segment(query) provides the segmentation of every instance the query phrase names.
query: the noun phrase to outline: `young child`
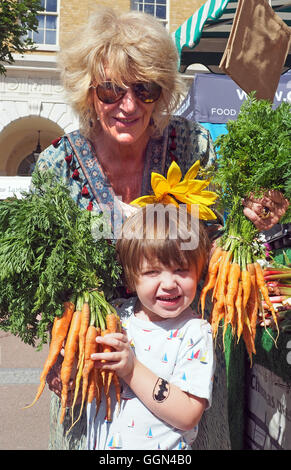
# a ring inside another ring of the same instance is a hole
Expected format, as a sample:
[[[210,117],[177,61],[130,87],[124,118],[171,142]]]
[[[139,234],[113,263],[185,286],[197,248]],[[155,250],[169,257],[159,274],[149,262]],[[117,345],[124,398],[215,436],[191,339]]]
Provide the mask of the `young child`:
[[[190,449],[197,435],[199,421],[204,411],[211,406],[212,382],[214,371],[214,357],[211,327],[208,322],[202,319],[191,308],[197,285],[207,261],[209,252],[209,242],[202,225],[189,214],[179,218],[179,209],[169,204],[157,212],[155,206],[147,206],[139,210],[124,223],[122,238],[117,240],[117,251],[124,270],[127,286],[137,295],[125,301],[118,311],[123,323],[123,332],[108,335],[98,338],[98,342],[111,346],[115,352],[92,354],[96,365],[116,372],[122,385],[122,400],[119,414],[116,405],[111,422],[106,422],[106,405],[103,397],[96,419],[94,403],[88,408],[88,449],[127,449]],[[181,248],[189,238],[194,248],[190,249]],[[112,392],[112,407],[116,401]]]

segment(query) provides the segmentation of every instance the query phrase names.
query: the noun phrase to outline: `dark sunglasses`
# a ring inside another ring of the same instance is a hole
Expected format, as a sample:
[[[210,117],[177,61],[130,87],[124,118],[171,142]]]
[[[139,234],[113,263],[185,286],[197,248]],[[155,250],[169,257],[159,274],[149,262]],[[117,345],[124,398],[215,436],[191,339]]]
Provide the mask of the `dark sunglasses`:
[[[120,87],[110,81],[106,81],[96,86],[92,86],[96,91],[97,96],[102,103],[111,104],[115,103],[125,96],[128,90]],[[153,82],[145,83],[147,82],[138,82],[130,85],[130,87],[137,98],[144,103],[152,103],[158,100],[161,94],[162,89],[159,85]]]

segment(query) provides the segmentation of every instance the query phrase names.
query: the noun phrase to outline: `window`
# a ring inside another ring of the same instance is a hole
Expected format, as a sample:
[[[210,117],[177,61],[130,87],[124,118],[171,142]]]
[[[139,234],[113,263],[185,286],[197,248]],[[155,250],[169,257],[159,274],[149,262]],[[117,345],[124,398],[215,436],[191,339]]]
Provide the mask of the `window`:
[[[131,0],[131,9],[141,11],[152,15],[156,17],[162,21],[166,26],[168,22],[167,4],[167,0]]]
[[[38,49],[56,49],[57,44],[58,40],[58,33],[57,29],[58,23],[58,0],[41,0],[41,6],[43,7],[43,11],[39,13],[37,17],[38,21],[38,28],[36,32],[30,31],[29,35],[38,46]]]
[[[35,168],[36,162],[32,153],[22,160],[22,161],[19,166],[17,172],[17,176],[31,176]]]

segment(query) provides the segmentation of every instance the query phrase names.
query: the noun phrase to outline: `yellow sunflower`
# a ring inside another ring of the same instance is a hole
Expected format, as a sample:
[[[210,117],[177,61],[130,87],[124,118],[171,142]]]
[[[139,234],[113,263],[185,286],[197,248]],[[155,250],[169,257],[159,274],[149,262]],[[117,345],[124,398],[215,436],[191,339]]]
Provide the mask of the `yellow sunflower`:
[[[187,172],[182,182],[182,173],[176,162],[172,162],[168,170],[166,179],[163,175],[153,172],[151,175],[151,184],[154,194],[140,197],[131,202],[131,205],[145,206],[145,205],[158,203],[179,205],[178,201],[187,205],[187,210],[191,211],[191,205],[195,204],[199,206],[199,218],[203,220],[211,220],[216,219],[216,215],[208,206],[213,205],[217,197],[215,192],[204,190],[210,184],[210,180],[196,180],[195,177],[197,176],[200,166],[200,162],[198,159]]]

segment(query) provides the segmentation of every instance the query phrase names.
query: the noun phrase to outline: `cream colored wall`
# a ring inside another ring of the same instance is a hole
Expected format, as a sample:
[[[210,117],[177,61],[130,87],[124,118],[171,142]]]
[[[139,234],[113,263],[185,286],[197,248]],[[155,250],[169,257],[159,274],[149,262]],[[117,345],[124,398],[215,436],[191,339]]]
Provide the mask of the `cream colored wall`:
[[[170,33],[174,31],[187,19],[208,0],[170,0],[170,29],[169,27]]]
[[[60,47],[65,42],[66,42],[71,33],[77,28],[86,22],[91,12],[98,6],[110,6],[114,5],[114,7],[123,11],[128,11],[130,8],[130,0],[116,0],[113,2],[109,0],[81,0],[61,0],[60,17]]]
[[[86,21],[90,13],[97,5],[104,6],[110,6],[114,5],[114,7],[123,11],[130,11],[130,0],[116,0],[113,2],[110,0],[61,0],[60,19],[60,46],[64,42],[69,34],[74,31],[74,29]],[[171,32],[175,30],[202,5],[207,1],[205,0],[169,0],[169,31]]]

